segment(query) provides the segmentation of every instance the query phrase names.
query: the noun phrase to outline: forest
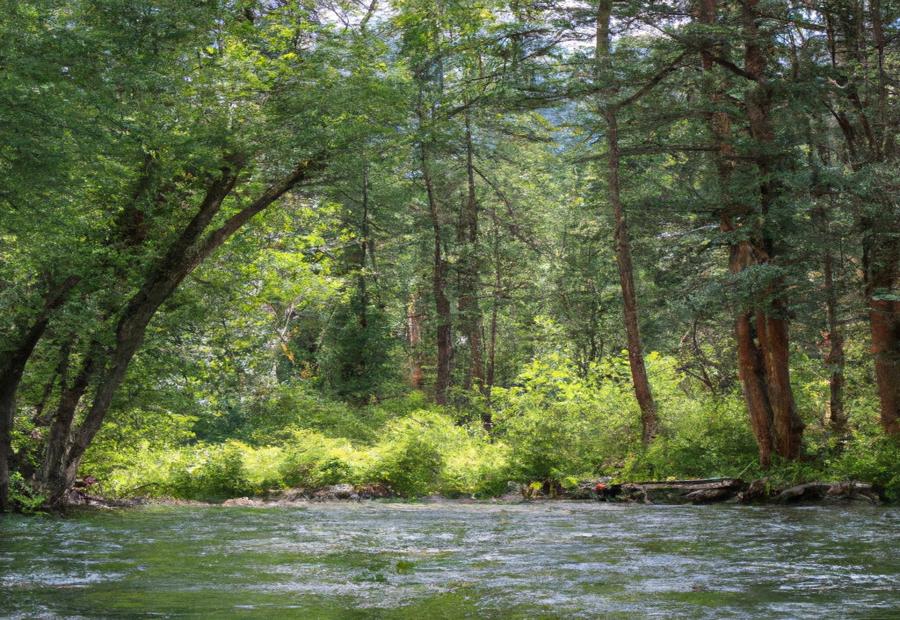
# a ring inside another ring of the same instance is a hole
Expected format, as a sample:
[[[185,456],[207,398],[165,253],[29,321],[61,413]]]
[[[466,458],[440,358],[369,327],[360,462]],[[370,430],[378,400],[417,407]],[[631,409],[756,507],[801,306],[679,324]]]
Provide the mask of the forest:
[[[873,484],[890,499],[900,499],[900,104],[900,4],[883,0],[0,0],[0,511],[56,508],[83,492],[110,498],[152,497],[211,501],[343,484],[399,496],[496,497],[517,485],[553,495],[586,480],[628,481],[731,477],[786,483],[853,480]]]

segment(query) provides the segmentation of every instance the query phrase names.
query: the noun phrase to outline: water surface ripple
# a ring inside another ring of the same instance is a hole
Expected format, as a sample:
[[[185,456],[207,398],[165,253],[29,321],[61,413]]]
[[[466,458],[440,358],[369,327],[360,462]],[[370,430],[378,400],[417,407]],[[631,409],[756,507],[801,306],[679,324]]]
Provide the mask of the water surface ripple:
[[[66,517],[0,518],[0,616],[16,618],[49,617],[85,618],[150,615],[158,617],[449,618],[467,617],[746,618],[900,618],[900,508],[685,506],[646,506],[559,502],[525,504],[364,502],[316,504],[271,508],[161,506],[112,512],[85,512]]]

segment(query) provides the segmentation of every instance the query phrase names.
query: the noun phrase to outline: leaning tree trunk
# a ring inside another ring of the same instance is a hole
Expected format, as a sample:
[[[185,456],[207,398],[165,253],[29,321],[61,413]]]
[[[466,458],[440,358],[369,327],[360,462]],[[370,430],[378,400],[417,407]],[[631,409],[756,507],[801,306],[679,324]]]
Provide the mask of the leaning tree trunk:
[[[51,423],[41,477],[42,487],[49,489],[64,488],[67,483],[64,468],[66,453],[69,447],[71,429],[78,406],[97,370],[97,358],[101,352],[99,344],[95,343],[85,357],[77,374],[70,384],[68,380],[68,359],[60,367],[60,395]],[[68,350],[62,354],[68,357]]]
[[[60,503],[73,483],[84,452],[101,426],[115,393],[123,380],[130,362],[142,343],[148,324],[160,306],[194,267],[198,251],[196,244],[236,182],[237,172],[229,168],[224,168],[220,177],[212,182],[198,211],[158,263],[149,273],[141,287],[126,305],[116,326],[114,344],[106,356],[98,348],[99,363],[89,354],[84,361],[79,375],[84,374],[87,367],[97,365],[97,385],[91,405],[79,429],[73,433],[74,414],[85,391],[60,404],[66,407],[58,412],[53,431],[60,441],[46,455],[43,470],[46,477],[42,482],[51,505]]]
[[[640,333],[637,301],[634,280],[634,274],[627,223],[620,192],[620,170],[617,113],[618,104],[608,101],[601,103],[606,124],[607,160],[607,197],[613,209],[615,228],[614,236],[616,257],[622,296],[628,356],[634,391],[641,412],[642,442],[647,446],[658,431],[659,422],[656,405],[653,398],[645,363]],[[610,24],[613,0],[601,0],[598,4],[596,55],[596,76],[599,84],[604,78],[602,71],[611,64],[610,37]],[[613,89],[606,89],[609,100],[615,95]]]
[[[616,115],[614,111],[607,111],[608,181],[608,196],[613,208],[615,224],[615,248],[622,296],[628,356],[635,395],[641,411],[642,441],[646,446],[658,432],[658,417],[656,405],[653,398],[644,359],[639,326],[638,309],[635,288],[631,251],[626,219],[620,196],[619,181],[619,151]]]
[[[15,418],[16,396],[26,365],[36,346],[46,330],[53,311],[65,302],[74,286],[80,281],[77,276],[70,276],[58,284],[52,286],[44,298],[44,304],[38,315],[29,326],[23,329],[17,342],[0,360],[0,512],[6,512],[10,509],[9,490],[10,476],[9,463],[12,453],[12,434]]]
[[[64,453],[45,463],[44,471],[54,474],[54,480],[45,480],[49,504],[59,504],[72,485],[85,452],[102,425],[116,392],[124,379],[131,361],[143,342],[147,327],[160,307],[194,269],[254,216],[266,208],[324,163],[321,156],[301,162],[293,171],[269,187],[254,201],[230,217],[218,228],[206,233],[208,226],[234,188],[242,163],[238,157],[222,168],[221,176],[210,182],[203,201],[196,214],[147,276],[144,282],[122,311],[115,332],[114,344],[98,367],[95,392],[83,420],[77,429],[70,428],[65,434],[70,438]]]

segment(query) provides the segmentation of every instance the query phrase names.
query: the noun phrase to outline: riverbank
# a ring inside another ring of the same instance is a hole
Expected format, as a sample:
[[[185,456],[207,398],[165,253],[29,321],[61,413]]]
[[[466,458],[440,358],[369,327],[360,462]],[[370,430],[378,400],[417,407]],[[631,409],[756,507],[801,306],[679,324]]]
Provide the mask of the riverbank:
[[[223,506],[264,507],[301,505],[313,502],[385,500],[396,501],[518,504],[526,502],[567,500],[633,504],[679,505],[684,504],[768,504],[781,505],[804,504],[845,505],[853,504],[876,505],[889,503],[881,490],[871,484],[855,481],[833,482],[815,482],[786,486],[773,485],[768,479],[758,479],[749,482],[734,478],[615,483],[608,479],[585,480],[570,488],[563,488],[556,485],[527,485],[510,482],[506,493],[491,498],[481,498],[435,494],[419,497],[405,497],[394,492],[387,485],[364,485],[336,484],[314,489],[297,488],[273,491],[265,495],[233,497],[218,501],[206,501],[159,497],[106,498],[79,491],[71,492],[67,499],[67,506],[89,506],[113,508],[146,505],[192,506]]]

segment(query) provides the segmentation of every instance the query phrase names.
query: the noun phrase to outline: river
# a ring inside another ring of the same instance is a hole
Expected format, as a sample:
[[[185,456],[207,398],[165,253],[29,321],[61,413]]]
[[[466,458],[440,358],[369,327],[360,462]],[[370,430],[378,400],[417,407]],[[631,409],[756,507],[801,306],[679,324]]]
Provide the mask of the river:
[[[900,618],[900,509],[893,507],[652,506],[542,501],[530,504],[345,502],[259,508],[232,507],[156,506],[125,510],[80,512],[64,517],[0,517],[0,614],[4,617],[160,617],[436,618],[595,617],[612,618]]]

